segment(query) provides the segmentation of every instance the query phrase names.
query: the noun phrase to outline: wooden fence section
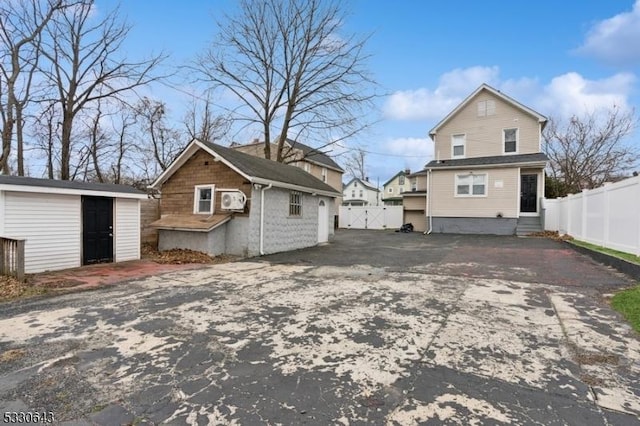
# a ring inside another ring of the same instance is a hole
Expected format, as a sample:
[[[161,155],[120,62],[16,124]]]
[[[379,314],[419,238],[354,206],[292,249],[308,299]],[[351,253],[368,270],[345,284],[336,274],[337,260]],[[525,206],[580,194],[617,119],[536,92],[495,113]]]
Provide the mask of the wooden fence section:
[[[640,255],[640,176],[613,183],[591,190],[585,190],[581,193],[557,199],[545,199],[543,204],[544,210],[544,225],[546,230],[557,231],[562,234],[568,234],[577,239],[605,247],[633,254]]]
[[[0,237],[0,274],[14,277],[23,282],[25,278],[25,239],[15,239]]]

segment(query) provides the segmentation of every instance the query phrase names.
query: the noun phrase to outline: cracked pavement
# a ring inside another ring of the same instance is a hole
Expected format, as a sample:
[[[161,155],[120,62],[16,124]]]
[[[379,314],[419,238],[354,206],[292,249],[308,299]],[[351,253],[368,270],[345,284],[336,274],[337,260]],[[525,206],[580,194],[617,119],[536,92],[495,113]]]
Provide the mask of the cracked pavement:
[[[633,283],[556,241],[502,237],[452,236],[339,230],[332,245],[192,270],[175,272],[94,291],[0,305],[0,407],[5,411],[53,411],[58,422],[72,424],[417,424],[638,424],[640,412],[640,339],[606,303],[605,294]]]

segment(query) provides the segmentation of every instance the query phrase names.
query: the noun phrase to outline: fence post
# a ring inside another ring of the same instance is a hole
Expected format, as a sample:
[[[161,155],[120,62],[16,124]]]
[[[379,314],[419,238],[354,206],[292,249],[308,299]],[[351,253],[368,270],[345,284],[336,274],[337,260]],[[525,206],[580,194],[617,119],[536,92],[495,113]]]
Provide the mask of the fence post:
[[[581,239],[587,242],[587,199],[586,195],[588,190],[587,189],[583,189],[580,195],[582,196],[581,203]]]
[[[0,275],[2,275],[6,274],[6,265],[5,261],[6,251],[6,243],[4,239],[0,239]]]
[[[604,222],[603,237],[602,247],[608,247],[609,240],[610,224],[609,215],[610,217],[610,198],[609,194],[610,190],[608,187],[609,183],[604,183],[604,209],[603,218]]]
[[[16,266],[15,264],[16,270],[16,278],[20,281],[24,281],[25,277],[25,240],[16,240],[16,249],[15,258]]]

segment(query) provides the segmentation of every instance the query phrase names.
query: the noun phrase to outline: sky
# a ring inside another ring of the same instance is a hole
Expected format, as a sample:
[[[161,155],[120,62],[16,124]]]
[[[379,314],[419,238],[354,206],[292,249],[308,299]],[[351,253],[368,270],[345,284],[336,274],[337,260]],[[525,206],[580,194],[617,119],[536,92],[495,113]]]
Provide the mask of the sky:
[[[433,158],[433,143],[428,137],[429,130],[461,101],[483,83],[487,83],[546,116],[564,119],[600,108],[618,107],[640,109],[640,0],[583,1],[579,0],[554,1],[544,0],[533,2],[493,0],[476,1],[376,0],[347,0],[348,16],[344,23],[344,34],[370,34],[366,49],[370,56],[368,67],[383,95],[376,100],[377,109],[370,118],[376,125],[348,144],[364,147],[370,180],[381,184],[403,169],[419,170]],[[123,48],[129,57],[162,51],[171,55],[166,65],[175,66],[186,64],[206,48],[216,33],[216,20],[233,11],[236,4],[233,0],[187,0],[180,2],[165,0],[144,1],[122,0],[119,11],[133,27]],[[169,110],[179,117],[195,90],[183,82],[173,82],[168,85],[151,87],[149,95],[168,103]],[[118,4],[115,0],[97,0],[97,10],[112,8]],[[235,134],[233,140],[249,142],[260,135]],[[335,150],[336,159],[340,164],[345,155]],[[640,137],[633,135],[632,143],[640,143]]]

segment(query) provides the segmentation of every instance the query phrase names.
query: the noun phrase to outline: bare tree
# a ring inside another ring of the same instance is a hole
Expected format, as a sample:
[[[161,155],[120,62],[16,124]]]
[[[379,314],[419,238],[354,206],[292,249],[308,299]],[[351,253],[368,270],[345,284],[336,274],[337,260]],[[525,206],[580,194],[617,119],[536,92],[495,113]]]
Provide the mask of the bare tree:
[[[228,117],[214,114],[214,109],[209,93],[206,98],[201,101],[197,99],[193,100],[188,109],[185,116],[184,123],[190,140],[195,139],[212,142],[221,139],[228,131],[230,122]]]
[[[563,183],[567,191],[579,192],[583,189],[591,189],[597,187],[610,180],[618,178],[628,172],[637,162],[640,157],[638,149],[626,140],[635,128],[637,122],[634,111],[625,111],[615,106],[610,109],[589,113],[581,117],[574,116],[566,124],[557,119],[551,119],[544,132],[545,151],[550,160],[550,172],[552,178]]]
[[[61,112],[60,165],[60,179],[67,180],[71,178],[71,152],[74,121],[81,111],[100,99],[117,98],[139,87],[161,78],[155,74],[165,56],[156,55],[144,60],[131,61],[121,56],[122,45],[131,27],[121,22],[117,9],[107,12],[101,19],[94,12],[94,0],[83,0],[78,4],[66,10],[52,21],[52,25],[47,27],[49,45],[43,48],[43,53],[48,60],[47,65],[41,68],[54,88],[56,94],[52,101],[59,103]]]
[[[147,98],[143,98],[135,107],[136,116],[141,127],[144,137],[149,138],[150,144],[146,144],[149,148],[151,160],[155,163],[153,166],[148,166],[147,175],[156,175],[160,172],[165,170],[180,152],[184,145],[179,136],[178,132],[166,123],[166,107],[164,103]]]
[[[339,34],[346,15],[339,0],[267,0],[259,2],[241,0],[238,16],[227,16],[220,24],[219,36],[210,49],[196,60],[195,67],[203,81],[231,92],[240,100],[241,109],[248,111],[235,119],[259,125],[264,135],[264,156],[282,162],[285,157],[285,146],[287,139],[322,134],[318,139],[334,143],[349,137],[366,127],[366,112],[372,105],[374,84],[365,67],[368,57],[364,52],[366,38]],[[277,145],[275,156],[271,151],[271,142]],[[321,141],[323,147],[330,145]]]
[[[17,175],[24,175],[24,134],[25,109],[31,100],[31,92],[34,75],[37,69],[40,56],[40,46],[43,32],[54,16],[73,3],[61,0],[14,0],[9,2],[0,3],[0,118],[2,122],[2,150],[0,154],[0,170],[6,174],[9,169],[9,158],[11,153],[14,137],[16,142],[17,160]]]
[[[348,154],[345,161],[345,168],[346,174],[359,179],[364,180],[368,177],[366,163],[366,153],[363,148],[357,148]]]

